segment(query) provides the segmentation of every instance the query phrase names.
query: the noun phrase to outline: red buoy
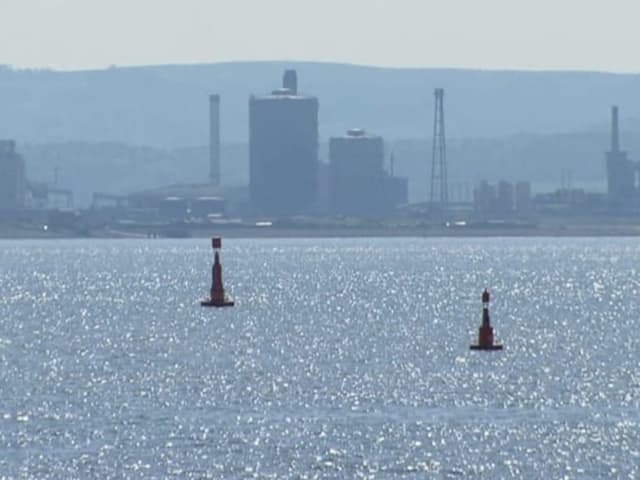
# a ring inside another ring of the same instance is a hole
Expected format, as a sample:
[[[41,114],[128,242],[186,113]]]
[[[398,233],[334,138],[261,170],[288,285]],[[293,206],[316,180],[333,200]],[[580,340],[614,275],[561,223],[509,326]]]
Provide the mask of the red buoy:
[[[478,343],[470,345],[470,350],[502,350],[503,346],[500,344],[495,344],[494,341],[493,329],[490,324],[489,305],[490,295],[486,288],[482,294],[483,311],[482,309],[482,323],[479,329],[478,339]]]
[[[234,306],[234,301],[230,298],[226,296],[223,285],[222,276],[222,267],[220,261],[219,251],[221,248],[221,237],[212,237],[212,247],[214,250],[214,263],[212,269],[212,283],[210,291],[210,299],[201,302],[201,306],[208,307],[225,307]]]

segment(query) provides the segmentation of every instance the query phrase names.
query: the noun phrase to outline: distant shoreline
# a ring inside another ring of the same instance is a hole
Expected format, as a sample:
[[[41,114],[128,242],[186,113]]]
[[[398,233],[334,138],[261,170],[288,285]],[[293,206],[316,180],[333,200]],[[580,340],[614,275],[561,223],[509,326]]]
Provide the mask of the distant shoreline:
[[[204,238],[208,238],[216,235],[228,238],[364,238],[372,237],[389,238],[405,237],[422,238],[474,238],[497,237],[633,237],[640,236],[640,225],[543,225],[535,227],[446,227],[442,226],[430,227],[334,227],[319,228],[301,227],[280,227],[200,226],[196,228],[183,228],[175,231],[152,235],[143,230],[122,228],[93,230],[81,233],[70,230],[46,231],[27,228],[0,227],[0,239],[66,239],[83,238],[106,239]]]

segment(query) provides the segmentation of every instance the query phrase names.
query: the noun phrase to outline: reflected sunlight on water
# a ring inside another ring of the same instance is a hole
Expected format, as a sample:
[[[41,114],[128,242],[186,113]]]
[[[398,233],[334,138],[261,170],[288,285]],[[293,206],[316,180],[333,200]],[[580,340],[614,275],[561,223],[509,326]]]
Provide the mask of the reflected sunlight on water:
[[[0,452],[0,470],[4,475],[59,478],[68,476],[213,478],[352,477],[582,478],[637,477],[640,473],[638,325],[640,247],[634,239],[295,239],[287,240],[228,240],[222,253],[226,286],[237,302],[233,309],[203,310],[198,303],[208,293],[211,253],[207,240],[0,242]],[[487,286],[492,292],[492,322],[504,352],[469,352],[481,315],[480,292]]]

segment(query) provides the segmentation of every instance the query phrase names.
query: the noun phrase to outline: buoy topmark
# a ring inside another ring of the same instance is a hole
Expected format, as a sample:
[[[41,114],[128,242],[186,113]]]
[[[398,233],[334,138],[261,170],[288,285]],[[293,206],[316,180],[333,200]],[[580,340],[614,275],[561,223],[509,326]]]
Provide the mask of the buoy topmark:
[[[214,263],[212,269],[212,283],[210,291],[210,300],[201,301],[201,306],[206,307],[227,307],[234,306],[234,301],[225,295],[222,278],[222,267],[220,261],[219,251],[221,248],[221,237],[212,237],[212,247],[214,250]]]
[[[503,346],[500,344],[495,344],[494,341],[493,329],[490,324],[489,305],[490,295],[486,288],[482,294],[483,311],[482,309],[482,323],[479,329],[478,339],[478,343],[470,345],[470,350],[502,350]]]

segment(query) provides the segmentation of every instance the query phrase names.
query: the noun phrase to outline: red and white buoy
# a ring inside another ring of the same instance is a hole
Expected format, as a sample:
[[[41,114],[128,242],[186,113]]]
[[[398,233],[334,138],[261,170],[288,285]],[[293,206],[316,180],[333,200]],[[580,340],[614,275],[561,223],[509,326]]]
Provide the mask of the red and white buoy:
[[[493,329],[490,324],[489,305],[490,295],[486,288],[482,294],[483,311],[482,309],[482,323],[479,329],[478,339],[478,343],[470,345],[470,350],[502,350],[503,345],[494,343]]]
[[[221,237],[212,237],[212,247],[214,250],[214,263],[212,269],[212,282],[209,300],[201,301],[201,306],[206,307],[227,307],[234,306],[234,301],[230,298],[226,296],[223,285],[222,276],[222,269],[219,252],[221,248]]]

